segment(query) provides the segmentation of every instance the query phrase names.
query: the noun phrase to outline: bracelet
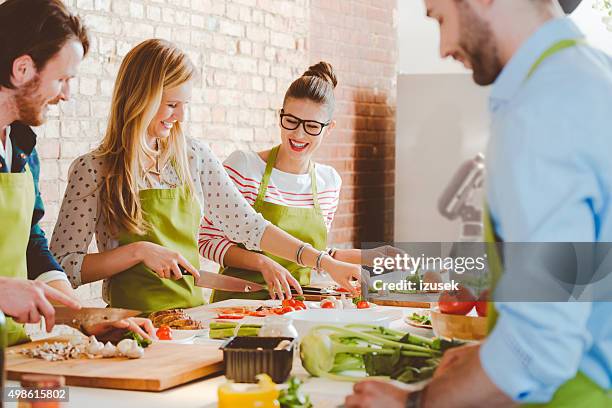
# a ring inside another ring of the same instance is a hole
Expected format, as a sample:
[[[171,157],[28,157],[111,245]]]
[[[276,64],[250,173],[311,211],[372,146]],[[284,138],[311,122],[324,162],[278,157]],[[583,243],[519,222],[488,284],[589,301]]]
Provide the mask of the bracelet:
[[[335,253],[336,255],[337,249],[335,248],[329,248],[327,252],[330,257],[335,258]]]
[[[316,260],[316,264],[315,269],[318,271],[322,271],[321,264],[323,256],[328,255],[328,253],[324,251],[320,251],[320,252]]]
[[[311,246],[313,246],[311,244],[307,243],[302,243],[302,244],[298,249],[296,255],[296,263],[301,266],[307,266],[305,265],[304,265],[301,258],[302,254],[306,247]]]

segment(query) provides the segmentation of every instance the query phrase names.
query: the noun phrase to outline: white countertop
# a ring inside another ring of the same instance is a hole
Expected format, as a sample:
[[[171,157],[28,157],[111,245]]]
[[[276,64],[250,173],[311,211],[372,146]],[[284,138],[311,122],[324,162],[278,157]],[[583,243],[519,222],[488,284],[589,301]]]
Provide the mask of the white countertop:
[[[161,392],[148,392],[115,390],[69,386],[69,403],[65,403],[63,407],[112,408],[134,407],[159,408],[177,407],[184,408],[212,408],[217,406],[217,387],[227,381],[225,376],[221,375],[202,379],[192,383]],[[296,375],[304,380],[303,390],[310,396],[315,408],[335,408],[342,405],[346,396],[351,393],[353,383],[310,378],[306,372],[301,366],[299,357],[295,358],[292,375]],[[430,330],[416,328],[409,326],[400,319],[391,324],[392,328],[427,336],[431,336]],[[383,307],[390,310],[402,310],[405,316],[418,309],[389,307]],[[17,381],[7,381],[6,386],[19,386]],[[5,403],[5,407],[10,408],[18,407],[16,403]],[[211,340],[202,340],[203,343]]]

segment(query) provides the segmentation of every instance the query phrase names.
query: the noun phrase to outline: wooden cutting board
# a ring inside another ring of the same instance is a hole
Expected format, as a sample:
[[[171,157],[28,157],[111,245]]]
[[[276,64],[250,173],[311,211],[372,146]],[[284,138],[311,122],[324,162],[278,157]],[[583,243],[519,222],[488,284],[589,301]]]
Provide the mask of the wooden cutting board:
[[[65,377],[67,385],[89,387],[147,391],[162,391],[219,372],[223,371],[223,355],[217,346],[192,344],[171,344],[155,343],[146,348],[144,357],[140,359],[115,358],[105,359],[84,359],[50,362],[13,353],[13,351],[48,342],[66,339],[56,338],[11,347],[7,350],[5,363],[7,378],[11,380],[19,380],[23,374],[42,374],[61,375]]]

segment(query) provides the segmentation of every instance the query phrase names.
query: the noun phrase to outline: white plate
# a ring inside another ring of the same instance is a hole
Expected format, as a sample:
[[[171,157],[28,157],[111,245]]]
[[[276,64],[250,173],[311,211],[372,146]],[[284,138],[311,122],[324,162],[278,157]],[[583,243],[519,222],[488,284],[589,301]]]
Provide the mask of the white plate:
[[[401,319],[403,314],[401,310],[383,310],[382,308],[377,310],[367,309],[360,309],[358,314],[354,310],[326,309],[311,309],[291,312],[284,315],[292,318],[293,323],[297,330],[300,338],[307,334],[313,327],[323,325],[344,326],[348,324],[365,324],[379,326],[388,327],[392,321]]]
[[[193,330],[178,330],[172,329],[172,340],[154,340],[154,342],[161,343],[184,344],[193,344],[196,337]]]
[[[338,309],[336,310],[351,311],[361,311],[374,309],[378,307],[379,306],[371,302],[368,302],[370,306],[369,308],[365,309],[352,308],[350,309]],[[307,305],[309,309],[322,309],[319,301],[310,301],[305,303]],[[330,309],[325,309],[328,310]]]

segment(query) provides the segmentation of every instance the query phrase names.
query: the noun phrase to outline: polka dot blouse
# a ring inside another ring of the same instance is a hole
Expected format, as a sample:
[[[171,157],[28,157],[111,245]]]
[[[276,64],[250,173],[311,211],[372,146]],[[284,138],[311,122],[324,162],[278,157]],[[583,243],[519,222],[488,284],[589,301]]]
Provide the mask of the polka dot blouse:
[[[103,252],[117,247],[118,243],[111,233],[106,223],[100,219],[100,205],[98,190],[104,178],[102,160],[94,156],[92,151],[75,160],[70,167],[67,187],[49,248],[66,272],[74,288],[81,285],[81,265],[95,233],[98,251]],[[213,217],[215,222],[232,241],[243,243],[248,249],[260,250],[260,241],[269,222],[254,210],[237,189],[219,161],[206,144],[198,140],[187,138],[187,148],[190,170],[198,200],[201,206],[201,215],[206,214]],[[178,176],[171,165],[167,165],[162,171],[161,181],[146,180],[140,188],[173,188],[179,183]],[[194,235],[194,242],[198,239]]]

